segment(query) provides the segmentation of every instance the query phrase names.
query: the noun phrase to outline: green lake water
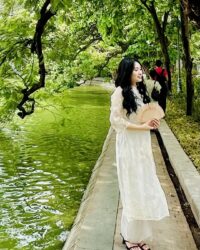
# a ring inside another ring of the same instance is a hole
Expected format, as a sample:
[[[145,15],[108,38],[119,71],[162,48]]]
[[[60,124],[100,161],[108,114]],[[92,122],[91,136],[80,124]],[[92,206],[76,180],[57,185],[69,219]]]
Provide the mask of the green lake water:
[[[88,87],[90,86],[71,89],[48,99],[47,102],[40,104],[40,108],[37,107],[35,113],[24,120],[17,119],[10,125],[0,130],[0,250],[26,250],[37,249],[60,250],[62,248],[78,210],[83,193],[86,187],[95,163],[99,156],[109,127],[109,115],[110,93],[98,87]]]

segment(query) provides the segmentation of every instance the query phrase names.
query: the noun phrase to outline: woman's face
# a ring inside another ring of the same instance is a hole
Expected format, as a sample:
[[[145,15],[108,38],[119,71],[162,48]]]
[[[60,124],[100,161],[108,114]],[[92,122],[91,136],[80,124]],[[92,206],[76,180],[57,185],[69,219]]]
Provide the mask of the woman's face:
[[[137,62],[134,63],[134,68],[132,72],[131,78],[131,82],[134,86],[137,82],[141,82],[142,81],[142,77],[143,73],[141,65]]]

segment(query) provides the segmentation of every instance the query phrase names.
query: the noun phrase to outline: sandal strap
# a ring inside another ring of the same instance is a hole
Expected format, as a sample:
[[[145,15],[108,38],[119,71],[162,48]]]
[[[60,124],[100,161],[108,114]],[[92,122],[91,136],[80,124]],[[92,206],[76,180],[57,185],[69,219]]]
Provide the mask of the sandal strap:
[[[129,248],[130,250],[136,248],[140,248],[140,249],[142,248],[138,245],[139,246],[133,246]]]
[[[138,245],[137,245],[129,247],[126,245],[127,249],[131,250],[132,249],[136,248],[143,249]]]
[[[148,247],[147,244],[143,243],[145,244],[139,245],[141,248],[142,249],[144,250],[144,249],[143,247],[146,246]],[[146,249],[145,250],[151,250],[150,249],[150,248]]]

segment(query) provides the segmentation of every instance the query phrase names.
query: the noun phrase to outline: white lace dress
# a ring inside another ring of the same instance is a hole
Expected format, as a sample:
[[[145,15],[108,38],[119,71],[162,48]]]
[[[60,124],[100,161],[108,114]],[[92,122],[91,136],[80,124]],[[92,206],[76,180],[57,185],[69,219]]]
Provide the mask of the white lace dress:
[[[169,215],[169,212],[166,198],[156,174],[156,169],[152,151],[151,142],[150,131],[134,130],[127,129],[128,123],[133,123],[137,124],[135,117],[136,117],[136,113],[132,113],[128,119],[122,105],[123,99],[121,87],[117,87],[111,97],[111,109],[110,118],[111,126],[116,130],[116,158],[118,178],[120,194],[123,208],[122,210],[121,227],[121,233],[125,239],[131,242],[139,242],[148,238],[152,240],[152,231],[151,222],[159,220]],[[141,96],[135,86],[132,89],[136,98],[138,109],[144,105]]]

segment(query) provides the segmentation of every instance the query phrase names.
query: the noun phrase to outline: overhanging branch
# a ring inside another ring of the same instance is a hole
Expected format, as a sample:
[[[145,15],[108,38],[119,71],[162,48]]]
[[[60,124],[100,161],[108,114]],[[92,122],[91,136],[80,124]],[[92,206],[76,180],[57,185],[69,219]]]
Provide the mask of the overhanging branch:
[[[30,95],[39,89],[45,86],[45,79],[46,73],[44,60],[42,44],[42,35],[44,31],[44,28],[46,24],[51,17],[55,15],[55,13],[51,12],[50,7],[50,0],[46,0],[40,11],[40,18],[37,23],[35,32],[31,47],[31,53],[36,53],[38,59],[39,69],[39,73],[40,77],[39,81],[32,86],[33,87],[27,88],[22,90],[23,97],[21,101],[17,106],[20,111],[18,114],[22,119],[27,115],[33,114],[34,110],[35,102],[34,98],[30,98]],[[29,102],[31,103],[31,108],[30,110],[26,110],[24,106],[24,105]]]

